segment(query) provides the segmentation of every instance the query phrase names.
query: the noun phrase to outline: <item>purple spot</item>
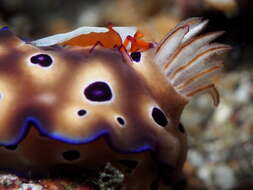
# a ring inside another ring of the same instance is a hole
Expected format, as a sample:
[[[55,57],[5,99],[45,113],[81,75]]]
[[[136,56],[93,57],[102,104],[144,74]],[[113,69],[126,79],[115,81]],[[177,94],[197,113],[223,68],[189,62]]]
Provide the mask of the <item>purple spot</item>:
[[[133,60],[133,61],[138,62],[140,61],[141,57],[141,52],[132,52],[130,55]]]
[[[82,109],[80,110],[79,110],[77,114],[79,115],[77,116],[83,116],[88,112],[86,110]]]
[[[65,160],[72,161],[76,160],[80,158],[80,152],[77,150],[68,150],[70,151],[66,151],[62,153],[62,155]]]
[[[98,81],[91,84],[84,90],[84,94],[86,97],[88,99],[92,101],[101,102],[105,101],[109,101],[112,97],[112,93],[110,88],[108,84],[104,82],[100,81]]]
[[[37,54],[39,55],[32,56],[30,60],[32,62],[30,63],[37,64],[38,64],[43,67],[49,67],[52,63],[53,62],[51,57],[49,55],[45,54]]]
[[[124,119],[122,117],[118,117],[116,118],[118,122],[120,125],[124,125],[125,123]]]
[[[154,107],[152,111],[152,116],[155,122],[159,125],[163,127],[164,127],[166,126],[168,122],[166,117],[162,111],[158,108]]]

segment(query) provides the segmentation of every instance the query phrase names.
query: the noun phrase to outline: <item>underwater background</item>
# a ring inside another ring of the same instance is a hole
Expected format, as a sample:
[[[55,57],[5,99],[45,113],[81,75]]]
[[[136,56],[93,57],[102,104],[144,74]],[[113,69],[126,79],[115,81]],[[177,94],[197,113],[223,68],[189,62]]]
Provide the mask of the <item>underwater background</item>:
[[[184,111],[181,120],[188,134],[189,150],[184,169],[184,178],[175,189],[190,190],[234,190],[253,189],[253,81],[253,26],[253,16],[252,12],[253,1],[249,0],[84,0],[74,0],[70,1],[56,0],[0,0],[0,26],[7,26],[19,36],[27,40],[40,38],[48,35],[70,31],[81,26],[105,26],[110,22],[117,26],[138,26],[145,35],[148,40],[158,41],[172,28],[180,21],[189,17],[200,16],[209,19],[209,24],[205,31],[214,31],[221,30],[226,32],[218,41],[230,45],[234,48],[224,56],[225,68],[217,84],[221,97],[220,105],[215,109],[212,105],[211,100],[205,96],[199,96],[194,98]]]

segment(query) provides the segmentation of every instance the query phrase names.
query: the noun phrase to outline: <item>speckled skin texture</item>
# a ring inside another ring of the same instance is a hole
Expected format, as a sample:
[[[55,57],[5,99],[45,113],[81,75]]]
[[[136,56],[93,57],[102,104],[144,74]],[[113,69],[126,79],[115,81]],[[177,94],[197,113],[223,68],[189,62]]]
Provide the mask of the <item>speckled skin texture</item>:
[[[111,162],[117,165],[117,160],[134,160],[138,161],[138,167],[130,173],[126,173],[126,188],[132,190],[149,189],[151,183],[157,178],[162,179],[163,183],[168,182],[168,178],[180,171],[186,156],[186,136],[178,128],[181,113],[186,100],[177,94],[167,81],[165,77],[152,62],[153,49],[145,52],[140,63],[133,63],[128,56],[116,48],[110,49],[97,46],[91,52],[91,47],[84,48],[76,47],[63,48],[59,47],[52,47],[41,49],[25,43],[8,31],[0,31],[0,92],[1,96],[0,103],[0,168],[12,171],[21,175],[25,175],[30,172],[36,174],[46,175],[54,168],[61,166],[85,170],[99,167],[107,162]],[[84,91],[91,84],[98,81],[106,83],[111,91],[112,97],[105,101],[92,101],[86,97]],[[47,67],[31,63],[31,57],[40,54],[48,54],[52,59],[52,64]],[[157,124],[152,116],[152,109],[155,107],[159,108],[167,120],[166,126],[161,126]],[[80,151],[80,158],[71,161],[64,158],[61,153],[70,150]],[[87,112],[83,117],[77,114],[82,108]],[[123,118],[125,123],[121,125],[117,120],[117,116]],[[14,149],[7,147],[18,144]]]

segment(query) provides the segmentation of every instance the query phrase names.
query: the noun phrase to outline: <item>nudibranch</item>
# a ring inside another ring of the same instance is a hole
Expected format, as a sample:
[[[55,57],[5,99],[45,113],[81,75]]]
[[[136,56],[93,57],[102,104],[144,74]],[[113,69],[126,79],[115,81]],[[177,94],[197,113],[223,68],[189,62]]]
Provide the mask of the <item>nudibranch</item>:
[[[0,32],[0,144],[0,168],[21,175],[46,175],[62,167],[77,171],[91,170],[104,165],[108,162],[117,167],[125,174],[125,188],[133,190],[164,189],[174,181],[180,172],[186,158],[187,146],[185,130],[180,123],[180,117],[185,105],[190,101],[193,96],[205,93],[210,94],[216,106],[219,102],[219,96],[214,83],[215,78],[222,68],[222,62],[215,56],[231,49],[227,45],[211,42],[223,33],[217,32],[205,34],[199,34],[208,23],[200,18],[191,18],[180,23],[162,39],[160,43],[148,42],[142,39],[143,35],[133,27],[82,27],[71,32],[59,34],[28,42],[23,41],[4,27]]]

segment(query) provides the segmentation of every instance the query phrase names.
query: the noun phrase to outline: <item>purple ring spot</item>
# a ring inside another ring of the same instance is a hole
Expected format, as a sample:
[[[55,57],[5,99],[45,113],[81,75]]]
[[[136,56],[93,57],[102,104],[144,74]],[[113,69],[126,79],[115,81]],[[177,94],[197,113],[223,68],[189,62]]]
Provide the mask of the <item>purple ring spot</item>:
[[[167,125],[168,121],[165,115],[159,108],[155,107],[154,107],[152,111],[152,116],[155,122],[159,125],[163,127],[165,127]]]
[[[118,122],[120,125],[124,125],[125,123],[125,122],[124,118],[120,117],[118,117],[116,118]]]
[[[132,52],[130,55],[133,60],[133,61],[138,62],[140,61],[141,57],[141,52]]]
[[[112,93],[110,88],[108,84],[104,82],[100,81],[95,81],[97,82],[92,83],[84,90],[84,94],[88,100],[99,102],[102,102],[111,100],[112,96]]]
[[[88,112],[86,110],[82,109],[81,109],[77,112],[78,116],[83,116]]]
[[[63,151],[62,155],[65,160],[71,161],[78,160],[80,157],[80,152],[77,150],[69,150],[64,152]]]
[[[37,64],[38,64],[43,67],[48,67],[52,64],[53,60],[52,59],[49,55],[45,54],[37,54],[39,55],[32,56],[30,60],[32,62],[30,63]]]

